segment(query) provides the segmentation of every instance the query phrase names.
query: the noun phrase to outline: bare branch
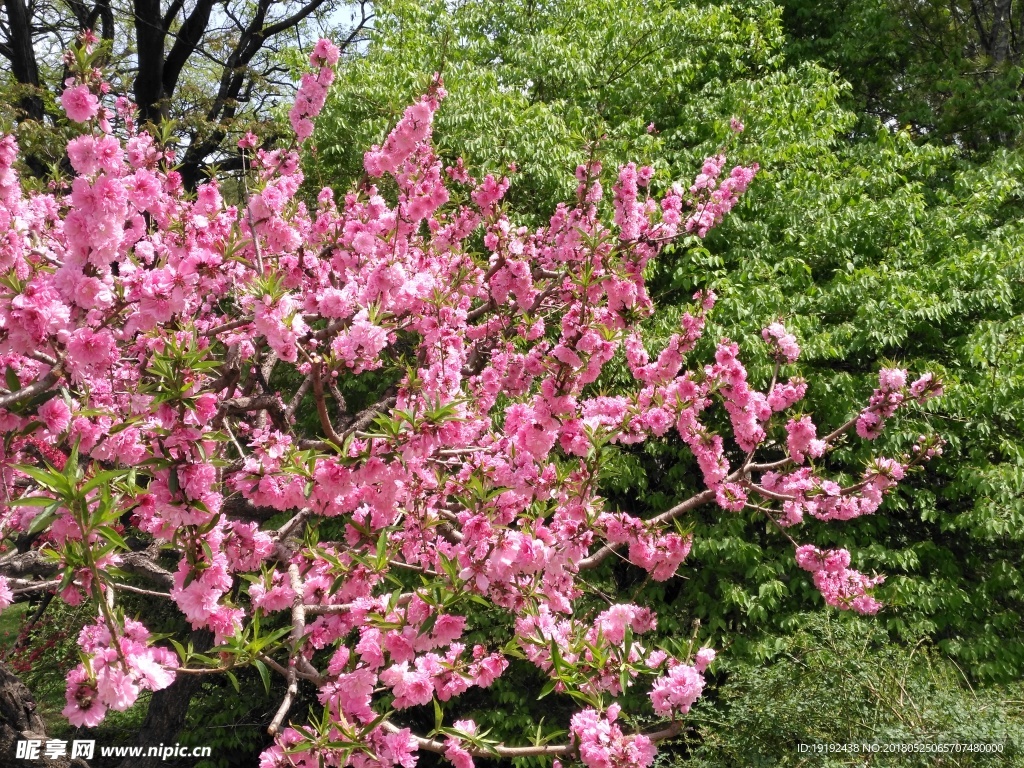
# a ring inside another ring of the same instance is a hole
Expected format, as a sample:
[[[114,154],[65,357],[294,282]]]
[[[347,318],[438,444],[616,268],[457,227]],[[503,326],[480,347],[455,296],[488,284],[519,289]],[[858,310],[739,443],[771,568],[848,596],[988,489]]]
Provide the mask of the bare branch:
[[[0,395],[0,408],[5,408],[9,405],[24,399],[32,397],[45,391],[58,381],[60,377],[57,373],[51,370],[45,377],[31,384],[16,391],[4,395]]]
[[[315,361],[311,372],[315,403],[320,422],[327,438],[339,447],[343,444],[344,440],[336,431],[330,419],[324,394],[322,375],[322,365],[321,361]]]
[[[555,756],[571,754],[577,748],[569,744],[542,745],[519,747],[511,747],[499,745],[484,749],[463,745],[464,749],[473,757],[486,758],[496,757],[506,759],[550,755]],[[444,755],[449,746],[442,742],[413,735],[418,749]],[[645,734],[651,741],[660,741],[677,736],[681,730],[682,722],[674,721],[667,727],[661,730]],[[389,722],[384,722],[381,727],[391,733],[396,733],[403,729]]]
[[[289,666],[286,674],[288,685],[285,696],[267,730],[268,734],[272,736],[277,734],[298,692],[296,658],[299,654],[299,648],[305,633],[305,615],[303,603],[303,587],[297,564],[289,564],[288,571],[291,586],[295,596],[293,601],[292,616],[292,627],[290,635],[291,646]]]

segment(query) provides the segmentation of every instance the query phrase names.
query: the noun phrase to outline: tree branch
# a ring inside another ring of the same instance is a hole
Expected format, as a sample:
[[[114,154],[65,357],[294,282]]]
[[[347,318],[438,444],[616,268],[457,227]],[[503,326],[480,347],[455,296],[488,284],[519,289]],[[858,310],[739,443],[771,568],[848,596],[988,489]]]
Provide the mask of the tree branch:
[[[201,41],[206,31],[215,0],[198,0],[194,9],[188,16],[177,33],[175,42],[165,60],[162,75],[163,90],[165,97],[170,98],[175,90],[181,73],[186,63]]]
[[[571,754],[577,747],[569,744],[514,747],[499,745],[483,749],[464,744],[463,747],[472,757],[509,759],[536,756],[557,756]],[[413,735],[418,749],[443,755],[449,747],[442,742]],[[677,736],[683,727],[680,721],[674,721],[667,727],[661,730],[644,734],[653,741],[660,741]],[[402,729],[390,722],[385,722],[380,726],[390,733],[397,733]]]
[[[288,571],[291,587],[294,593],[292,612],[292,627],[290,635],[291,647],[287,677],[288,685],[285,696],[267,730],[268,734],[272,736],[277,734],[298,692],[297,675],[297,657],[300,652],[299,647],[305,633],[305,616],[303,604],[303,587],[297,565],[293,563],[288,566]]]
[[[715,497],[715,492],[711,490],[705,490],[664,512],[652,518],[649,522],[655,524],[668,522],[693,509],[713,501]],[[592,555],[578,562],[579,570],[589,569],[598,565],[623,545],[608,543]]]

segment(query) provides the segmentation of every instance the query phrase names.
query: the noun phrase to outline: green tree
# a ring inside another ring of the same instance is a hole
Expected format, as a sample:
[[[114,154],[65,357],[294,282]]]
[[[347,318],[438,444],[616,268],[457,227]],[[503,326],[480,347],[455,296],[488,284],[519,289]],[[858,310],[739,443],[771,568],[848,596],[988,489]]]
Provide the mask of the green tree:
[[[918,139],[986,151],[1018,142],[1021,133],[1020,100],[1024,60],[1024,13],[1008,0],[843,0],[839,3],[816,0],[781,0],[791,58],[820,62],[851,83],[850,107],[867,117],[866,129],[873,119],[913,129]]]

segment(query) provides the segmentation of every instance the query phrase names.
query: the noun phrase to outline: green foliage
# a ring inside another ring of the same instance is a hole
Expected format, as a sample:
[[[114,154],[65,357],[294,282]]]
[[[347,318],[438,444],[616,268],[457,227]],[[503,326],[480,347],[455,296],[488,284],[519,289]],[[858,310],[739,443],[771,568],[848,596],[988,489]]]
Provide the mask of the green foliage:
[[[807,523],[798,535],[819,545],[848,547],[860,569],[886,571],[886,612],[871,622],[805,614],[822,600],[793,561],[790,543],[757,514],[700,509],[684,522],[696,540],[679,578],[656,585],[629,564],[612,560],[586,578],[609,593],[656,608],[661,637],[698,638],[723,652],[719,693],[695,708],[696,732],[678,748],[698,766],[797,764],[797,742],[997,740],[1021,746],[1021,714],[1001,703],[1002,689],[973,691],[964,680],[1009,680],[1024,672],[1024,643],[1018,634],[1024,601],[1024,350],[1022,153],[1012,144],[1020,123],[1010,63],[988,75],[936,3],[916,3],[926,22],[909,29],[902,0],[852,0],[839,8],[809,0],[707,4],[688,0],[588,0],[445,3],[438,0],[377,2],[375,30],[364,54],[347,61],[316,132],[309,181],[343,190],[362,176],[362,152],[382,138],[437,70],[450,92],[438,116],[435,139],[446,162],[462,155],[474,176],[517,166],[508,200],[523,224],[537,224],[574,191],[573,168],[595,150],[604,162],[606,190],[618,163],[633,160],[654,165],[656,191],[692,172],[703,157],[727,147],[732,162],[759,162],[762,169],[739,209],[702,244],[672,247],[652,266],[648,286],[660,311],[645,323],[649,348],[656,352],[696,288],[713,287],[721,298],[696,361],[723,335],[741,342],[755,384],[765,386],[771,373],[758,330],[780,316],[800,337],[806,352],[799,368],[813,384],[804,408],[825,428],[844,422],[870,393],[878,366],[891,363],[942,374],[948,392],[922,416],[895,420],[881,442],[886,452],[906,451],[920,432],[935,430],[948,440],[945,455],[900,490],[876,516],[840,524]],[[612,448],[601,486],[610,506],[641,514],[659,513],[698,489],[694,461],[681,441]],[[196,742],[216,747],[210,768],[246,763],[267,741],[263,728],[273,704],[255,667],[238,669],[242,699],[208,683],[193,704],[189,719]],[[517,660],[493,688],[499,708],[468,692],[443,718],[472,717],[498,738],[538,727],[537,739],[556,737],[573,703],[554,693],[537,703],[523,701],[524,679],[538,671]],[[354,415],[386,391],[403,359],[376,376],[332,392],[332,410]],[[177,380],[184,348],[154,358],[152,393],[177,403],[187,382]],[[50,714],[63,706],[64,659],[33,672]],[[495,641],[508,631],[506,617],[479,613],[466,641]],[[853,440],[834,457],[851,476],[859,472],[867,452]],[[621,360],[598,385],[613,390],[628,374]],[[73,630],[85,619],[56,615],[51,626]],[[429,732],[433,714],[410,711],[415,726]],[[308,401],[296,411],[300,423],[318,420]],[[733,114],[747,125],[738,139],[727,128]],[[805,765],[862,764],[838,757]]]
[[[457,5],[401,1],[378,3],[375,30],[367,55],[346,63],[315,133],[316,153],[310,166],[311,179],[343,189],[362,175],[362,154],[370,144],[380,142],[411,100],[422,93],[432,72],[441,71],[450,95],[439,115],[434,137],[442,156],[451,161],[461,155],[474,173],[506,173],[511,162],[519,167],[508,199],[517,211],[536,216],[552,211],[557,202],[571,199],[575,186],[573,171],[586,157],[588,142],[601,137],[600,150],[608,167],[630,160],[658,158],[659,137],[644,130],[652,120],[659,132],[673,131],[690,144],[699,139],[690,132],[712,130],[720,141],[729,134],[723,120],[692,119],[676,110],[689,107],[696,96],[771,65],[782,41],[777,9],[763,2],[741,15],[724,5],[680,4],[659,0],[628,4],[613,0],[572,0],[568,2],[476,2]]]
[[[60,714],[65,705],[66,675],[80,660],[76,638],[83,627],[95,621],[95,608],[86,603],[77,608],[55,599],[49,602],[39,620],[26,632],[24,622],[37,611],[38,605],[22,603],[12,606],[0,614],[0,633],[9,625],[21,625],[24,636],[19,643],[17,636],[0,637],[0,654],[34,694],[50,737],[66,739],[89,738],[104,746],[128,746],[134,744],[146,715],[152,694],[143,691],[137,704],[124,712],[110,711],[100,726],[92,729],[76,729]],[[252,764],[256,757],[271,741],[265,730],[284,692],[284,682],[276,675],[270,678],[274,687],[267,692],[257,669],[249,665],[234,671],[243,695],[238,695],[227,678],[211,676],[193,697],[186,726],[177,739],[182,745],[211,747],[211,757],[194,763],[195,768],[228,768]],[[124,593],[121,600],[126,613],[140,618],[157,632],[181,632],[186,626],[177,611],[168,604]],[[296,706],[305,709],[315,704],[313,698],[300,696]]]
[[[86,731],[72,727],[60,713],[65,706],[66,676],[80,661],[77,638],[82,627],[95,621],[95,608],[86,603],[79,607],[73,607],[58,599],[52,599],[37,621],[29,627],[26,622],[38,611],[38,603],[13,605],[0,615],[0,625],[6,624],[8,617],[17,618],[22,627],[17,637],[4,639],[0,645],[0,652],[4,660],[32,692],[47,727],[47,736],[60,739],[82,738]],[[137,705],[123,712],[111,711],[101,725],[88,731],[88,738],[106,746],[131,745],[143,722],[151,694],[143,691]]]
[[[1018,11],[1003,3],[1005,17],[1000,24],[997,1],[968,0],[780,0],[789,37],[788,53],[796,59],[814,61],[836,71],[853,85],[849,106],[863,117],[862,125],[869,129],[876,118],[913,129],[920,140],[989,151],[1018,142],[1022,126],[1019,104],[1022,67],[1020,40],[1010,29],[1020,24]],[[1007,49],[1001,50],[997,26],[1007,32]]]
[[[890,574],[884,622],[907,641],[927,634],[978,678],[1007,679],[1020,673],[1024,649],[1005,629],[1019,620],[1022,596],[1018,563],[1021,555],[1021,456],[1017,447],[1024,371],[1020,362],[1022,308],[1019,205],[1021,156],[1006,151],[995,154],[983,165],[971,165],[941,149],[915,145],[907,135],[880,132],[871,143],[836,141],[832,150],[761,179],[762,186],[751,191],[747,210],[707,241],[708,250],[722,254],[722,270],[713,278],[722,295],[716,332],[757,348],[756,329],[780,316],[806,341],[802,368],[812,385],[805,408],[826,427],[841,424],[870,393],[876,369],[890,361],[917,371],[933,370],[947,381],[947,394],[928,408],[923,418],[896,421],[881,442],[886,451],[906,451],[920,432],[937,431],[949,441],[944,456],[889,501],[878,516],[840,525],[809,526],[808,538],[847,545],[861,564]],[[707,555],[697,546],[693,585],[704,580],[705,568],[718,574],[735,553],[716,551]],[[689,271],[681,254],[664,262],[661,286]],[[855,442],[836,454],[855,473],[867,454]],[[745,584],[749,599],[761,589],[740,569],[726,567],[737,585]],[[777,559],[781,537],[769,531],[761,536],[766,558]],[[675,487],[666,483],[657,502],[648,494],[656,511],[670,506]],[[698,532],[698,539],[719,539],[720,523]],[[702,601],[699,589],[689,596]]]
[[[205,683],[190,705],[186,726],[179,738],[181,744],[196,747],[211,747],[211,756],[195,763],[195,768],[227,768],[251,764],[259,753],[273,741],[266,733],[266,725],[272,718],[282,691],[275,689],[273,697],[265,691],[263,682],[255,669],[249,667],[236,672],[240,689],[246,693],[238,696],[227,679],[217,678]]]
[[[693,728],[675,751],[688,756],[686,765],[707,768],[774,766],[898,766],[903,767],[1019,765],[1024,757],[1024,712],[1021,708],[1019,683],[1013,689],[973,689],[960,669],[924,642],[912,646],[891,644],[875,622],[861,618],[817,613],[800,617],[803,623],[764,665],[733,666],[717,689],[713,701],[699,702],[693,713]],[[829,755],[799,751],[799,745],[872,745],[984,744],[1002,746],[1001,753],[955,752],[884,753],[840,752]]]

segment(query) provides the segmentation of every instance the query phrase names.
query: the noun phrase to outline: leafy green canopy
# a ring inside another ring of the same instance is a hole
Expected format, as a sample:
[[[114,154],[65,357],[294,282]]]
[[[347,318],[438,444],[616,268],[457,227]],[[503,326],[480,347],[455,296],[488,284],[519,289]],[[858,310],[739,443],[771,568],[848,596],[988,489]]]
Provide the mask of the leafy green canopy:
[[[361,173],[361,147],[380,140],[431,72],[442,70],[449,93],[434,135],[450,161],[457,146],[474,173],[502,172],[516,162],[510,199],[540,222],[566,194],[568,173],[596,146],[609,173],[624,159],[639,157],[656,167],[655,186],[667,184],[706,153],[728,146],[733,162],[760,162],[762,171],[741,208],[698,251],[661,257],[649,282],[660,305],[685,302],[696,287],[711,286],[722,296],[715,333],[744,343],[744,332],[780,317],[807,342],[804,359],[815,374],[807,405],[818,423],[838,425],[871,389],[870,374],[883,359],[944,374],[948,391],[927,416],[950,443],[926,484],[912,483],[876,516],[815,532],[851,549],[859,561],[888,572],[886,627],[902,639],[929,636],[976,678],[1007,679],[1024,670],[1024,644],[1017,636],[1022,604],[1024,362],[1022,358],[1021,153],[999,147],[974,160],[954,147],[924,144],[848,108],[849,86],[793,48],[778,7],[760,1],[733,6],[688,2],[580,0],[547,3],[482,1],[451,7],[441,2],[378,3],[377,30],[364,56],[349,63],[317,129],[313,179],[343,188]],[[660,608],[663,631],[689,634],[692,619],[701,620],[704,634],[743,633],[724,658],[756,658],[784,645],[802,610],[818,600],[797,578],[785,540],[752,517],[711,512],[696,515],[692,576],[645,592]],[[682,444],[621,450],[617,471],[606,477],[605,492],[613,504],[636,513],[662,511],[692,488],[694,465]],[[905,421],[885,438],[887,447],[906,449],[923,429]],[[679,314],[670,308],[652,320],[650,333],[669,335]],[[604,578],[641,585],[640,574],[618,564]],[[735,114],[747,127],[736,147],[727,122]],[[864,457],[851,448],[840,456],[857,473]]]
[[[459,153],[474,173],[506,173],[510,164],[516,164],[510,205],[543,215],[574,193],[573,170],[586,158],[588,142],[599,137],[607,168],[625,161],[663,157],[660,137],[670,130],[676,140],[693,149],[710,138],[693,132],[712,130],[702,118],[722,112],[717,104],[688,115],[676,113],[684,105],[696,106],[698,94],[772,66],[781,44],[778,9],[763,3],[742,17],[721,6],[679,5],[659,0],[628,4],[615,0],[555,2],[471,2],[450,11],[446,2],[399,2],[378,3],[375,33],[365,56],[346,63],[316,133],[321,180],[340,188],[361,175],[363,148],[381,140],[410,99],[422,92],[432,73],[440,70],[451,97],[438,115],[434,137],[442,154],[453,161]],[[719,141],[729,133],[723,123],[716,134]],[[658,134],[648,134],[645,126],[654,121]]]
[[[876,119],[913,129],[920,140],[986,152],[1019,142],[1021,134],[1020,89],[1024,68],[1024,40],[1021,8],[1003,0],[780,0],[790,41],[787,49],[792,59],[816,61],[837,72],[853,84],[847,103],[864,118],[863,126],[868,129]]]

